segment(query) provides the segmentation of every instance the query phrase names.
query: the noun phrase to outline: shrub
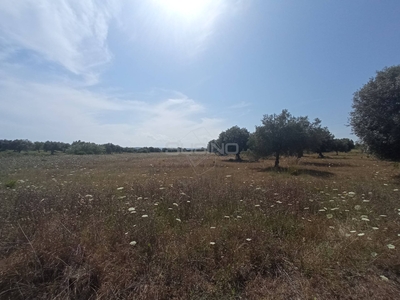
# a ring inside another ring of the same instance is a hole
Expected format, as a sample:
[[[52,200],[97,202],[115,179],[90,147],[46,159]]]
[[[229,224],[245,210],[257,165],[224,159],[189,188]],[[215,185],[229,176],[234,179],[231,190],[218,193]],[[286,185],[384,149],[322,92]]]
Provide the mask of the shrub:
[[[17,181],[15,180],[11,180],[9,181],[4,185],[8,188],[15,188]]]
[[[88,154],[102,154],[106,153],[105,148],[103,145],[98,145],[98,144],[80,141],[76,141],[78,142],[73,142],[71,146],[66,152],[69,154],[81,155]]]

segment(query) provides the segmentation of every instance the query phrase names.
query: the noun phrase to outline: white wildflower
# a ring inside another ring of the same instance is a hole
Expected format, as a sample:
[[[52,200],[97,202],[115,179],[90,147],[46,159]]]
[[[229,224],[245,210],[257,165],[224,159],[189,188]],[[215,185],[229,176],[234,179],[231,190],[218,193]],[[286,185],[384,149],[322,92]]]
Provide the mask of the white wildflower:
[[[138,243],[136,241],[132,241],[131,240],[130,245],[134,246]]]
[[[389,280],[386,276],[382,275],[380,275],[380,278],[384,281],[389,281]]]

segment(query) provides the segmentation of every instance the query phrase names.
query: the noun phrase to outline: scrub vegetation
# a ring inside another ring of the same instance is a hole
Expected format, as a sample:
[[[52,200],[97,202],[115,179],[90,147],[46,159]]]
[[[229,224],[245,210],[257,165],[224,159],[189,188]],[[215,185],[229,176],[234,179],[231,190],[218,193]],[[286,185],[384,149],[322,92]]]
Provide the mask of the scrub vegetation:
[[[324,158],[318,158],[318,154],[305,154],[302,158],[282,157],[278,168],[274,167],[275,158],[250,162],[244,151],[241,162],[214,154],[166,153],[96,155],[76,156],[61,153],[34,155],[4,151],[0,157],[0,299],[395,299],[400,294],[400,191],[400,170],[398,164],[381,160],[354,150],[348,153],[325,153]]]

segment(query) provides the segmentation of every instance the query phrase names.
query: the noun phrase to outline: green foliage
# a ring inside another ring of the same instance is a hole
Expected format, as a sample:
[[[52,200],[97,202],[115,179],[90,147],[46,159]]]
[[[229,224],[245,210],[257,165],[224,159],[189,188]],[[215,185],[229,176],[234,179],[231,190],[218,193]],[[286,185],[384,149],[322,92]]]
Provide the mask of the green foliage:
[[[16,151],[20,153],[22,151],[27,151],[33,147],[32,142],[31,142],[28,140],[23,140],[19,139],[21,140],[16,140],[12,141],[12,150]]]
[[[255,152],[250,149],[246,149],[248,150],[242,151],[241,155],[246,157],[248,161],[253,162],[258,162],[261,157],[255,153]]]
[[[371,78],[362,88],[355,92],[352,106],[353,110],[351,113],[350,123],[354,132],[368,147],[369,151],[382,158],[400,160],[400,65],[382,69],[382,71],[378,71],[375,78]]]
[[[334,139],[333,141],[332,150],[335,151],[338,155],[338,152],[345,152],[345,153],[349,152],[356,147],[353,141],[353,140],[346,138],[342,138],[344,139]]]
[[[102,154],[106,153],[106,150],[104,146],[93,143],[81,141],[76,141],[72,143],[72,144],[66,152],[69,154],[83,155],[88,154]]]
[[[112,144],[113,143],[107,143],[109,144],[104,144],[103,146],[105,150],[106,153],[108,154],[117,153],[121,153],[123,152],[123,148],[121,146]]]
[[[249,137],[249,131],[245,128],[240,128],[237,126],[233,126],[225,131],[221,132],[218,139],[210,141],[207,148],[209,152],[214,152],[218,151],[220,154],[224,155],[226,149],[229,153],[232,152],[236,152],[236,160],[241,160],[240,155],[241,152],[247,149],[247,145]],[[229,144],[235,144],[230,146]]]
[[[279,160],[281,155],[292,155],[296,154],[299,159],[303,154],[304,150],[309,149],[316,152],[321,153],[327,150],[329,142],[333,137],[326,128],[320,126],[321,121],[317,119],[312,123],[308,120],[308,117],[294,117],[287,110],[283,110],[280,115],[265,115],[262,121],[263,125],[256,127],[256,131],[249,137],[249,148],[260,157],[266,156],[275,155],[275,167],[279,167]]]
[[[37,141],[33,143],[33,150],[40,152],[40,150],[43,150],[44,144],[43,142],[39,142]]]
[[[11,189],[15,188],[17,181],[15,180],[12,180],[8,181],[5,185],[6,187]]]
[[[0,140],[0,151],[4,151],[11,150],[12,147],[11,146],[12,141],[10,140]]]
[[[314,123],[312,125],[309,132],[309,148],[310,150],[319,154],[319,157],[324,157],[322,153],[332,151],[334,144],[334,135],[330,133],[330,132],[327,127],[321,127],[321,121],[317,118]]]
[[[44,150],[46,152],[50,151],[52,155],[57,151],[61,151],[65,152],[65,150],[69,147],[68,143],[57,142],[47,141],[45,143],[37,141],[33,143],[28,140],[17,139],[15,140],[0,140],[0,151],[4,151],[11,150],[15,152],[21,153],[23,151],[35,151],[40,152],[40,150]]]
[[[50,141],[46,141],[43,145],[43,150],[46,152],[50,151],[52,155],[56,152],[54,151],[59,151],[66,152],[66,151],[70,146],[70,145],[66,143]]]
[[[19,153],[22,151],[27,151],[33,149],[33,145],[31,141],[24,139],[17,139],[15,140],[0,140],[0,151],[12,150]]]

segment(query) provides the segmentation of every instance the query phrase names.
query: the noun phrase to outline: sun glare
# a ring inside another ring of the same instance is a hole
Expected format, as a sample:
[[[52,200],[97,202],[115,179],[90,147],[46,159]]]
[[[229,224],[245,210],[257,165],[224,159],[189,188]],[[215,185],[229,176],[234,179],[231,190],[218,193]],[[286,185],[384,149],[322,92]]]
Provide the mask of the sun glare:
[[[168,12],[177,14],[184,17],[194,18],[202,14],[210,4],[212,0],[158,0],[159,5]]]

